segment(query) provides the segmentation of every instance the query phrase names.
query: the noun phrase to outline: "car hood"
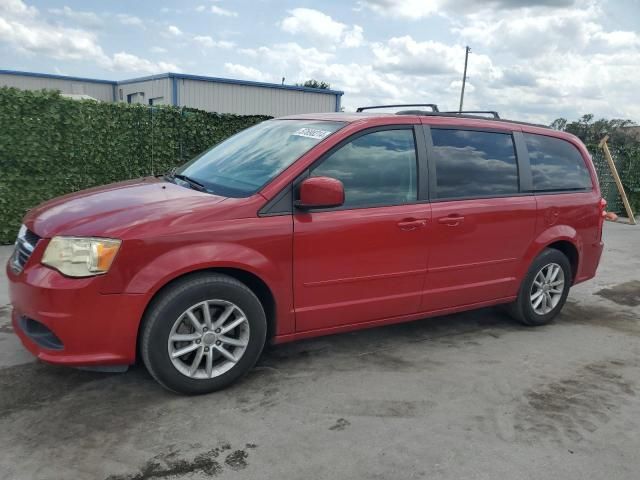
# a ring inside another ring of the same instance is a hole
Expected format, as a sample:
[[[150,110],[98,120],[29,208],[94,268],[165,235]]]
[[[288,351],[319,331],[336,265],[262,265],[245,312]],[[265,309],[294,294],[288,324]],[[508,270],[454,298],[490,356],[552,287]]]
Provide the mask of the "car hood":
[[[26,227],[41,237],[47,238],[56,235],[85,236],[96,236],[121,238],[134,227],[160,220],[169,221],[173,218],[186,215],[194,211],[224,201],[226,198],[190,189],[153,177],[149,177],[141,179],[126,181],[90,189],[59,197],[44,203],[30,211],[25,218]]]

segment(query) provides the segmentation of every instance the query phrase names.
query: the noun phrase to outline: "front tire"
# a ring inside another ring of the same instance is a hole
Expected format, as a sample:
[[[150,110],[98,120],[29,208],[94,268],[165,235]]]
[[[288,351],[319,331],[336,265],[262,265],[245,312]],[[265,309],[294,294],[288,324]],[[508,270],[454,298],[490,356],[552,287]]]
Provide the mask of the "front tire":
[[[204,394],[225,388],[247,373],[256,363],[264,347],[266,336],[266,317],[260,301],[248,287],[232,277],[221,274],[197,274],[178,281],[160,294],[154,301],[145,316],[141,336],[141,356],[148,371],[165,388],[182,394]]]
[[[509,313],[517,320],[526,326],[541,326],[549,323],[558,315],[565,303],[573,280],[571,265],[566,256],[559,250],[548,248],[543,251],[533,262],[521,285],[517,300],[509,305]]]

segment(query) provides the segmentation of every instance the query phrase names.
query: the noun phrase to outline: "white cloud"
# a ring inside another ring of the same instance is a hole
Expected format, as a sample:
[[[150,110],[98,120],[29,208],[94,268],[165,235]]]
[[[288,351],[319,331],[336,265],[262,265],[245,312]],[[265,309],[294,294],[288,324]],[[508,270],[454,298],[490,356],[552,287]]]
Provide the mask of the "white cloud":
[[[169,70],[176,71],[180,69],[177,65],[167,62],[153,62],[126,52],[120,52],[110,56],[105,53],[93,32],[77,28],[69,28],[43,21],[36,9],[27,6],[19,0],[11,0],[0,3],[0,42],[10,46],[18,53],[29,55],[37,55],[58,60],[90,62],[104,69],[129,73],[139,72],[148,73],[155,73]]]
[[[364,104],[383,103],[436,102],[444,109],[457,108],[464,60],[464,45],[471,27],[476,27],[478,34],[469,61],[465,106],[470,109],[495,109],[501,112],[505,117],[547,123],[559,116],[574,118],[590,111],[598,115],[640,119],[640,106],[632,79],[640,77],[640,46],[637,33],[618,30],[608,31],[597,19],[596,12],[588,9],[555,9],[555,16],[545,7],[534,11],[509,9],[484,17],[485,23],[478,25],[479,15],[473,14],[458,19],[451,33],[458,41],[450,43],[416,39],[408,34],[368,44],[368,53],[364,50],[357,61],[344,61],[340,51],[331,42],[325,42],[326,48],[306,48],[293,42],[240,50],[241,54],[251,57],[251,67],[261,72],[273,72],[273,77],[287,76],[287,83],[299,82],[312,78],[329,82],[335,88],[347,92],[342,101],[348,110]],[[519,21],[520,29],[508,29],[508,23]],[[527,49],[541,49],[540,54],[526,55]],[[287,28],[303,29],[293,22]],[[549,38],[550,48],[540,38]],[[491,28],[492,21],[500,26]]]
[[[212,37],[208,36],[203,36],[197,35],[193,37],[193,41],[198,44],[204,47],[209,48],[213,48],[217,47],[218,48],[229,49],[234,47],[236,43],[229,41],[222,40],[216,41]]]
[[[177,72],[181,71],[177,65],[167,62],[153,62],[135,55],[124,52],[120,52],[115,54],[114,54],[109,66],[110,69],[115,71],[134,72],[152,73],[167,72]]]
[[[210,12],[216,15],[228,17],[237,17],[238,13],[234,11],[228,10],[214,5],[210,7]]]
[[[152,53],[162,54],[167,53],[167,49],[163,47],[155,46],[150,49]]]
[[[411,36],[406,35],[402,37],[393,37],[385,43],[376,43],[372,45],[372,51],[375,58],[375,66],[381,70],[413,75],[433,75],[450,74],[462,71],[462,60],[464,56],[464,47],[457,45],[448,45],[430,40],[422,42],[415,41]],[[485,67],[484,74],[490,69],[491,60],[484,56],[475,56],[474,60],[482,59]]]
[[[301,34],[314,38],[328,40],[334,43],[342,42],[345,47],[358,47],[362,45],[364,40],[363,35],[363,28],[357,25],[353,25],[350,29],[346,24],[336,21],[331,17],[318,10],[306,8],[296,8],[289,11],[289,15],[279,23],[280,28],[285,32],[296,35]]]
[[[22,0],[3,0],[0,4],[0,12],[4,15],[15,17],[35,17],[39,13],[36,7],[26,5]]]
[[[181,36],[183,32],[176,26],[172,25],[170,25],[167,29],[167,30],[171,35],[176,36]]]
[[[358,25],[353,25],[352,29],[345,32],[343,39],[343,45],[346,47],[358,47],[364,44],[363,28]]]
[[[335,42],[339,41],[347,25],[336,21],[329,16],[317,10],[306,8],[295,8],[288,13],[291,14],[281,22],[280,26],[283,31],[293,34],[297,34],[301,33],[314,35],[327,38]]]
[[[126,25],[143,27],[145,25],[144,24],[143,20],[136,16],[127,14],[119,14],[115,17],[120,21],[121,24]]]
[[[100,17],[96,13],[87,11],[80,11],[74,10],[67,6],[62,7],[64,8],[53,8],[48,10],[51,14],[65,18],[77,24],[88,27],[95,27],[102,24]]]
[[[238,64],[228,63],[224,64],[225,71],[229,73],[230,75],[238,78],[243,79],[258,81],[273,81],[273,79],[268,75],[253,67],[246,66]]]
[[[282,72],[303,70],[325,65],[334,57],[334,53],[325,52],[313,47],[307,48],[303,47],[296,43],[290,42],[289,43],[277,44],[269,47],[265,46],[254,49],[242,49],[243,53],[260,61],[268,64],[279,73]]]
[[[398,17],[410,20],[418,20],[432,15],[450,13],[458,15],[479,12],[479,11],[488,12],[499,10],[509,10],[530,7],[552,8],[567,7],[572,5],[578,0],[358,0],[356,11],[369,10],[382,16]]]
[[[215,46],[215,43],[212,37],[208,36],[194,36],[193,39],[194,41],[204,47],[211,48]]]
[[[106,56],[98,44],[94,34],[83,30],[24,22],[18,19],[7,19],[0,16],[0,41],[11,45],[21,52],[44,55],[58,60],[77,60],[90,59],[98,61],[104,61]]]
[[[357,10],[368,9],[382,16],[401,17],[412,19],[419,19],[431,15],[439,10],[444,2],[443,0],[431,0],[427,1],[421,0],[362,0],[357,3]]]

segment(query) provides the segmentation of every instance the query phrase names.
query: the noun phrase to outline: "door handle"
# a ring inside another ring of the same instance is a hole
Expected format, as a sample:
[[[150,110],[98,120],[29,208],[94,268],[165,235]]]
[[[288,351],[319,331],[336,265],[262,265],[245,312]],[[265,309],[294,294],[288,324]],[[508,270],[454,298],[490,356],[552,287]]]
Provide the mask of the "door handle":
[[[415,230],[419,228],[425,227],[427,223],[427,219],[409,219],[407,220],[401,221],[397,224],[399,228],[405,231],[410,231]]]
[[[452,216],[442,217],[438,219],[438,223],[447,225],[448,226],[457,226],[464,222],[464,218],[465,217],[456,215],[457,216]]]

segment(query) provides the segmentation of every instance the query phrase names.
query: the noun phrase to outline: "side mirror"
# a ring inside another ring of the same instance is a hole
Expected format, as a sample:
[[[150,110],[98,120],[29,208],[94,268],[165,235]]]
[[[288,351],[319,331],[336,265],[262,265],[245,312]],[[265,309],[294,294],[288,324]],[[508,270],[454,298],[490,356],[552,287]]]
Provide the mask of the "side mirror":
[[[328,177],[311,177],[304,180],[299,187],[299,199],[295,203],[296,208],[303,209],[337,207],[343,205],[345,198],[344,187],[341,181]]]

